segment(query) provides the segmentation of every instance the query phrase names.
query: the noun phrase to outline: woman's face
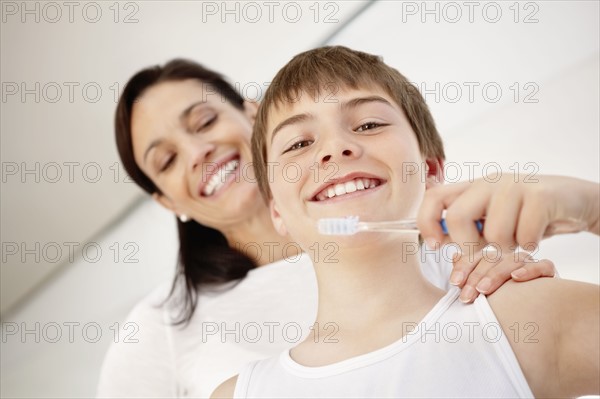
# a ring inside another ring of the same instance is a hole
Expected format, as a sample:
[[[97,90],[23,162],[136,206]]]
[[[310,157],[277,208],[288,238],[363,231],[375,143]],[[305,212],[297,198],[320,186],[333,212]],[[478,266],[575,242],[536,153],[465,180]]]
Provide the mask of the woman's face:
[[[260,197],[251,162],[250,139],[257,105],[245,102],[244,110],[237,109],[211,87],[198,80],[190,80],[162,82],[147,89],[134,104],[132,111],[131,126],[135,162],[155,184],[162,193],[153,195],[161,204],[179,215],[184,214],[207,226],[221,230],[247,219],[257,208],[265,206]]]

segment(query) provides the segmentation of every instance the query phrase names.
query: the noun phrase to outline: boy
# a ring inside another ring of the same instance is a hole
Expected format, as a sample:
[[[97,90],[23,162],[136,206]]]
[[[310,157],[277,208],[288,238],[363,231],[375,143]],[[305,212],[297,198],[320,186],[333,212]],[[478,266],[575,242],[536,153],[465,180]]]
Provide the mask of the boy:
[[[575,396],[599,392],[599,298],[597,285],[543,278],[526,284],[507,284],[488,298],[480,295],[472,306],[458,302],[458,289],[443,292],[426,281],[419,271],[419,255],[408,249],[418,247],[418,233],[363,233],[350,236],[333,237],[339,248],[334,262],[313,258],[319,289],[318,312],[314,330],[305,341],[279,357],[252,363],[239,375],[221,385],[212,396],[235,397],[496,397]],[[261,105],[254,129],[253,154],[261,191],[269,201],[273,221],[280,234],[289,233],[304,249],[333,239],[317,233],[317,220],[355,215],[364,221],[390,221],[416,217],[426,191],[441,183],[443,148],[429,111],[418,91],[400,74],[373,56],[340,47],[314,49],[297,56],[277,74]],[[430,207],[420,215],[420,225],[428,224],[437,207]],[[418,173],[407,173],[407,165],[423,165],[425,182]],[[292,167],[300,172],[291,177],[286,171]],[[429,239],[439,233],[429,227]]]

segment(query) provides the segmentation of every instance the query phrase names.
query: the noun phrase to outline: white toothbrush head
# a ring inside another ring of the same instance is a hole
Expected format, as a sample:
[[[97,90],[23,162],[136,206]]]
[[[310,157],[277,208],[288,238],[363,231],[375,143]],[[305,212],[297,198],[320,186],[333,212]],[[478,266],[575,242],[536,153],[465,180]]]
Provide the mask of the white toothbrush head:
[[[325,218],[319,219],[318,224],[318,229],[320,234],[329,235],[352,235],[358,232],[358,226],[359,220],[358,216],[350,216],[343,218]]]

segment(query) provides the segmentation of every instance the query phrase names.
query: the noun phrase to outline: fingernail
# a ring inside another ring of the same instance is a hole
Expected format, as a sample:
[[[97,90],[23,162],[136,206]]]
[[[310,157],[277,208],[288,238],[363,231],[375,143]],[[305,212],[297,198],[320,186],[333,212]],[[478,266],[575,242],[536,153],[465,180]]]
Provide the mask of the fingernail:
[[[462,291],[461,296],[460,294],[460,299],[463,303],[467,303],[471,301],[471,300],[475,294],[475,290],[470,286],[465,286]]]
[[[458,285],[461,284],[464,278],[464,273],[462,272],[457,271],[452,273],[450,281],[450,284],[454,285]]]
[[[525,268],[521,268],[512,272],[511,275],[513,278],[520,279],[525,277],[527,273],[527,271]]]
[[[491,286],[491,279],[484,277],[479,283],[476,288],[478,292],[483,293],[487,293]]]

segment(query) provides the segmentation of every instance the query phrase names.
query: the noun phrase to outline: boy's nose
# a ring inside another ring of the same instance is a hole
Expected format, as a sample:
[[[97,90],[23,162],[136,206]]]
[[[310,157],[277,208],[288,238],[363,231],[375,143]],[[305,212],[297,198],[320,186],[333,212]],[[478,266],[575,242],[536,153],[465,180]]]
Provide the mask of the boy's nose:
[[[350,157],[354,154],[352,150],[348,148],[344,149],[340,152],[341,157]],[[324,163],[331,161],[332,157],[332,155],[331,154],[327,154],[322,157],[321,162]]]
[[[319,163],[323,164],[334,162],[340,162],[344,160],[349,160],[360,157],[362,152],[360,144],[355,141],[351,134],[346,134],[348,133],[341,129],[331,129],[321,137],[320,150],[317,158]]]

